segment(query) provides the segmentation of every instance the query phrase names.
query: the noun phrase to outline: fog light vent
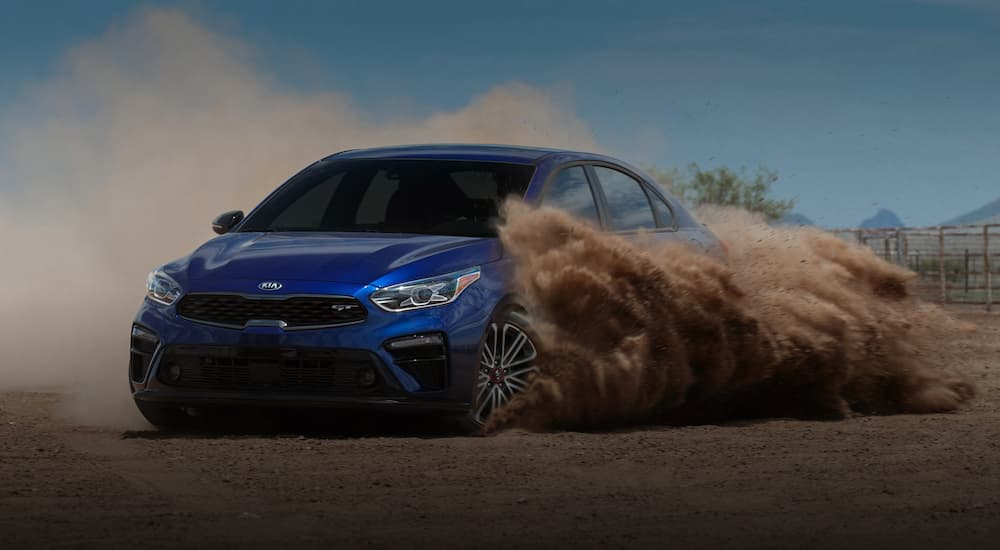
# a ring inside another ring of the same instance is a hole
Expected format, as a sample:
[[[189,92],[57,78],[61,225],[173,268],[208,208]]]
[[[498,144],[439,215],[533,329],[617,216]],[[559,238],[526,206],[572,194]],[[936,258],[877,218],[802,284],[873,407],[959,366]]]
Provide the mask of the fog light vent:
[[[149,330],[137,325],[133,325],[131,333],[130,352],[130,376],[133,381],[138,383],[144,381],[148,372],[152,359],[152,357],[159,343],[158,338],[154,333]]]
[[[178,363],[168,363],[164,371],[164,375],[167,382],[173,384],[180,382],[183,377],[183,368]]]
[[[399,338],[388,341],[384,344],[385,349],[391,354],[396,365],[414,377],[424,391],[439,390],[445,388],[448,382],[448,369],[447,352],[444,336],[439,333],[413,335]]]
[[[369,367],[364,367],[358,370],[358,385],[362,388],[370,388],[376,385],[378,380],[376,372],[372,367],[368,366]]]

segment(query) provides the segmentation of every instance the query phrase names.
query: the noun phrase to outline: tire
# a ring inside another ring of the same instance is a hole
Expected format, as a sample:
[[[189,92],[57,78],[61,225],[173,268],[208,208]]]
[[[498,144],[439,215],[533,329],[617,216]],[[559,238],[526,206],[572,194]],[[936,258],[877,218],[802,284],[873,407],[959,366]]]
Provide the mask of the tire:
[[[161,431],[181,431],[192,428],[192,417],[179,407],[162,405],[136,401],[136,405],[142,415],[148,422]]]
[[[537,359],[536,334],[531,330],[529,321],[520,309],[512,305],[500,307],[491,319],[480,342],[479,351],[480,364],[473,385],[472,407],[464,422],[470,430],[481,431],[493,410],[507,403],[516,394],[527,388],[536,370],[535,363]]]

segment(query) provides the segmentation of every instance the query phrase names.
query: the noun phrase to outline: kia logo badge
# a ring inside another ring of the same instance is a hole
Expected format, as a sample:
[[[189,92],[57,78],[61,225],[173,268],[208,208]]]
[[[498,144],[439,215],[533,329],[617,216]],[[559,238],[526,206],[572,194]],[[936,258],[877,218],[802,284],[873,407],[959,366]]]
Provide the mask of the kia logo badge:
[[[275,291],[280,289],[283,287],[282,283],[274,281],[264,281],[266,282],[261,282],[258,286],[259,289],[263,291]]]

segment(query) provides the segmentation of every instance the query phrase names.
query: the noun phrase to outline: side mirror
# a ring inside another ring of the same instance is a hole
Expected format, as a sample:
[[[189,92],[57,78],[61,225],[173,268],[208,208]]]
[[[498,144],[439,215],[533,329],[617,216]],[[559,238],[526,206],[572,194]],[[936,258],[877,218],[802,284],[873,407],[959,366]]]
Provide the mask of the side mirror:
[[[212,228],[214,232],[221,235],[228,232],[245,217],[242,211],[237,210],[235,211],[230,211],[222,214],[215,219],[212,224]]]

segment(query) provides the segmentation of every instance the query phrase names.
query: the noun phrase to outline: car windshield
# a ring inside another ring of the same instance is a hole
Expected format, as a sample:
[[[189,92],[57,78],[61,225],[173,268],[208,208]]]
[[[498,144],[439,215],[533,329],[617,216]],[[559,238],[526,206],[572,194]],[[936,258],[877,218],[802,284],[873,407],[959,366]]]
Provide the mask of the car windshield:
[[[329,160],[320,162],[299,174],[283,186],[251,214],[239,231],[246,232],[282,232],[287,231],[408,233],[486,237],[496,235],[496,221],[500,204],[508,195],[523,196],[534,170],[532,165],[470,161],[430,160]]]

